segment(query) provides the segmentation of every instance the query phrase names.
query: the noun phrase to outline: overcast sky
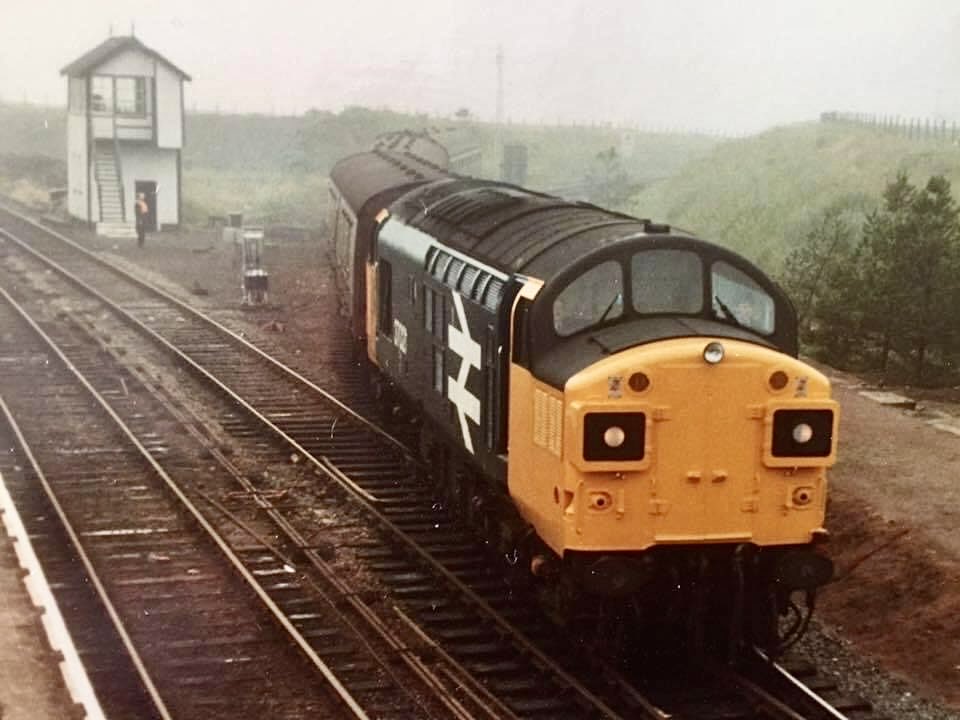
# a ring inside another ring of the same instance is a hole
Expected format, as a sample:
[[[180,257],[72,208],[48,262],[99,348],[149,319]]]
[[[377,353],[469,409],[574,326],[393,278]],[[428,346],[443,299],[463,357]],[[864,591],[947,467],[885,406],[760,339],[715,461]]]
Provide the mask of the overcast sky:
[[[536,121],[609,121],[647,127],[743,132],[814,118],[826,109],[960,119],[960,2],[953,0],[482,0],[475,2],[352,0],[275,0],[253,2],[246,0],[0,0],[0,99],[64,103],[65,83],[58,70],[113,33],[128,34],[133,21],[137,37],[194,77],[187,90],[188,108],[289,113],[314,108],[337,111],[352,104],[449,114],[464,106],[480,117],[493,119],[496,109],[496,52],[503,46],[506,119]]]

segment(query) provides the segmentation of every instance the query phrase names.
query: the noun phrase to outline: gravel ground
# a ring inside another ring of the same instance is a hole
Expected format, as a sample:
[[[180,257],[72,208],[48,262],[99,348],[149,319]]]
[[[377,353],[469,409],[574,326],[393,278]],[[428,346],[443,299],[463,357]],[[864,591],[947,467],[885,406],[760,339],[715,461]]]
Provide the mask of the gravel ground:
[[[823,674],[832,676],[846,693],[869,700],[877,712],[896,720],[960,720],[960,712],[917,694],[917,689],[911,682],[887,671],[876,662],[866,659],[851,642],[839,635],[837,629],[814,620],[809,631],[797,647],[798,653],[810,659]]]

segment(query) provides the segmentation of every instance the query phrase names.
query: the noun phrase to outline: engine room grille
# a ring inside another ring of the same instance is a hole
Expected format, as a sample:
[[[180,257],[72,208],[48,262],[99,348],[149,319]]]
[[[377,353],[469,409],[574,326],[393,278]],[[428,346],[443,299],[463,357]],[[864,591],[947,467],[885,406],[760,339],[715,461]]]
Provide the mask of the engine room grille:
[[[429,249],[425,259],[425,268],[432,277],[442,284],[458,292],[463,296],[481,305],[492,312],[496,311],[504,295],[505,285],[504,281],[481,268],[470,264],[434,246]]]
[[[562,402],[557,399],[538,389],[534,389],[533,439],[535,444],[548,450],[558,457],[561,457],[562,441]]]

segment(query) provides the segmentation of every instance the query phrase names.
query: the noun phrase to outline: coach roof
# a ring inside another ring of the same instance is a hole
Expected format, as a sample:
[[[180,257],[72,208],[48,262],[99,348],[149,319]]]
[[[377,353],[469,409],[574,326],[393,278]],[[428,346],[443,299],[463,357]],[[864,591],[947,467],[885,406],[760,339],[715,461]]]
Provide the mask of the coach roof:
[[[348,205],[357,215],[370,200],[386,191],[408,185],[413,186],[447,176],[444,168],[400,152],[379,149],[349,156],[336,164],[330,174],[331,181],[338,189]]]

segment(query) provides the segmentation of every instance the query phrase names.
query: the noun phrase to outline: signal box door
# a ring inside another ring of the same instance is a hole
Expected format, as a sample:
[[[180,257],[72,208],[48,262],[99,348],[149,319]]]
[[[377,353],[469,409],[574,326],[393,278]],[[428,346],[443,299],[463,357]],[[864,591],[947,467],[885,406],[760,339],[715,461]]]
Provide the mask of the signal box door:
[[[146,219],[146,229],[150,231],[156,231],[157,227],[157,185],[156,181],[145,181],[137,180],[135,183],[135,190],[134,203],[141,192],[144,194],[145,200],[148,206],[148,211]]]

